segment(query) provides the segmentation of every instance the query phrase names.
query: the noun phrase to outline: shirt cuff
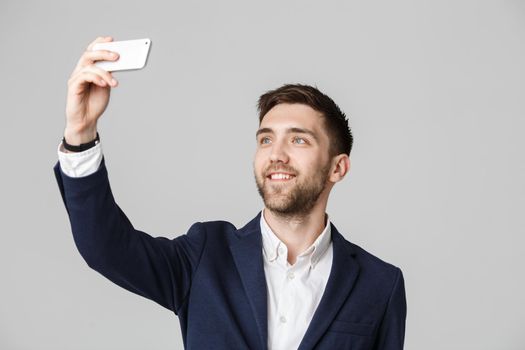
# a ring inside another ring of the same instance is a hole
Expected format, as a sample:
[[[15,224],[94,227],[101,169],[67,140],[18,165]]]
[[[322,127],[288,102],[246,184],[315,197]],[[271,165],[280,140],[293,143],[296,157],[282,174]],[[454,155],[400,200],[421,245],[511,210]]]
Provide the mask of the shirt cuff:
[[[60,142],[57,150],[60,166],[63,172],[70,177],[84,177],[95,173],[98,169],[102,160],[103,156],[101,144],[100,141],[98,144],[91,148],[82,152],[66,153],[62,142]]]

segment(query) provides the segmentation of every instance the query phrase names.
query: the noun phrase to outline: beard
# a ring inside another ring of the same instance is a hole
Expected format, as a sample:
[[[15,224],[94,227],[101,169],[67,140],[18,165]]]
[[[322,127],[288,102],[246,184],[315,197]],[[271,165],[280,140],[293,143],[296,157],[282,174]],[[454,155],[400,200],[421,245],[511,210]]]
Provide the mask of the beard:
[[[280,167],[280,170],[293,172],[296,176],[288,183],[271,183],[269,179],[265,176],[260,177],[255,174],[255,178],[258,191],[263,200],[266,208],[282,216],[304,216],[310,213],[312,209],[316,204],[319,197],[326,187],[329,175],[330,163],[328,162],[325,166],[321,167],[313,174],[300,180],[299,175],[294,169],[288,168],[284,169]],[[262,174],[267,174],[267,171]]]

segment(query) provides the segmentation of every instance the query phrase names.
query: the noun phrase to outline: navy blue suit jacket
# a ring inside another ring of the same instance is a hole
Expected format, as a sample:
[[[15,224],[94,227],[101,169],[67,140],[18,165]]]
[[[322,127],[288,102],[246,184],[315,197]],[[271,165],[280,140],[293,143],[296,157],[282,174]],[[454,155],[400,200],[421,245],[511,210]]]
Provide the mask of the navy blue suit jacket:
[[[171,310],[179,317],[185,348],[190,349],[267,349],[267,291],[263,264],[260,213],[240,230],[226,221],[199,222],[192,225],[187,233],[173,239],[154,237],[134,228],[113,197],[104,160],[96,173],[85,177],[72,178],[63,173],[58,162],[53,168],[70,221],[76,247],[89,266],[125,289],[150,299]],[[333,263],[324,294],[298,349],[349,349],[358,350],[371,349],[398,350],[403,348],[406,312],[406,303],[403,277],[400,269],[381,260],[346,240],[332,224]]]

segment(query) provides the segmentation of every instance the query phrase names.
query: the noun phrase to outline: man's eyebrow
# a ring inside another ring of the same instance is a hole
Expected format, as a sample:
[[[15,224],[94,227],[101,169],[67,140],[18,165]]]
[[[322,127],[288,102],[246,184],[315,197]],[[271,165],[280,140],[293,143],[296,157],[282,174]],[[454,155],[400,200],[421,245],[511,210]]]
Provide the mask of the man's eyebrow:
[[[270,128],[260,128],[262,129],[258,129],[256,133],[256,137],[258,137],[260,134],[265,133],[273,133],[273,130]]]
[[[316,142],[320,142],[316,134],[312,131],[308,129],[300,128],[296,127],[292,127],[287,129],[286,128],[286,133],[298,133],[307,134],[313,137]],[[274,133],[273,129],[269,128],[260,128],[262,129],[258,129],[256,133],[256,137],[263,133],[268,133],[272,134]]]

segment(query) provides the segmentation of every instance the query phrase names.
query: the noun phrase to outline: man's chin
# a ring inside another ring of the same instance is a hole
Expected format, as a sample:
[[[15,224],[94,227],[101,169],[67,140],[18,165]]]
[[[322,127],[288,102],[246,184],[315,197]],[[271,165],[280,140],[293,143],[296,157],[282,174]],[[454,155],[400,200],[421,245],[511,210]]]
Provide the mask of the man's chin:
[[[281,195],[276,195],[272,197],[274,198],[269,198],[267,197],[264,201],[265,207],[269,209],[271,211],[273,211],[277,213],[289,213],[292,208],[293,207],[294,207],[293,203],[291,203],[289,198],[287,196]]]

